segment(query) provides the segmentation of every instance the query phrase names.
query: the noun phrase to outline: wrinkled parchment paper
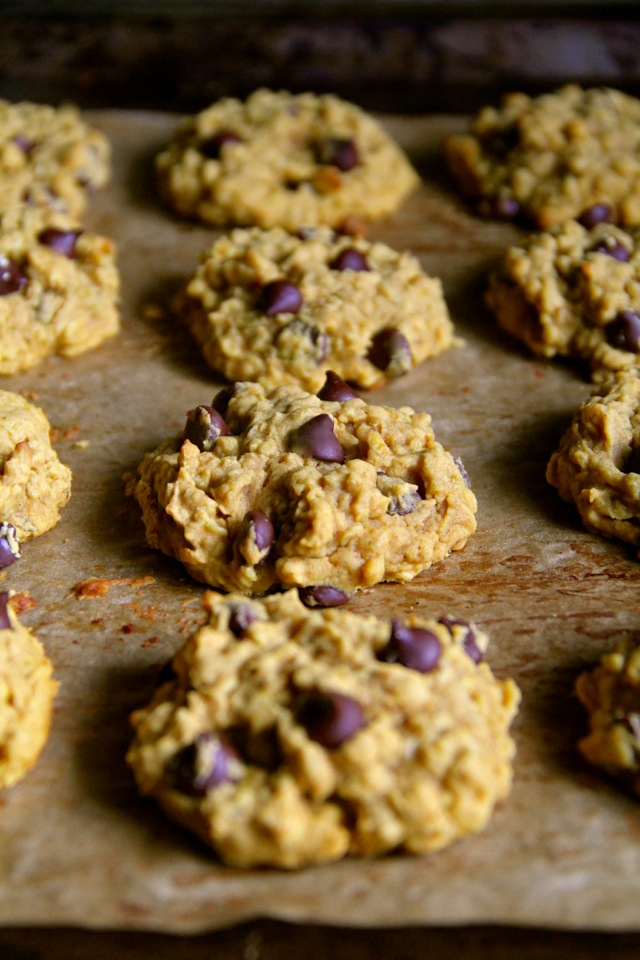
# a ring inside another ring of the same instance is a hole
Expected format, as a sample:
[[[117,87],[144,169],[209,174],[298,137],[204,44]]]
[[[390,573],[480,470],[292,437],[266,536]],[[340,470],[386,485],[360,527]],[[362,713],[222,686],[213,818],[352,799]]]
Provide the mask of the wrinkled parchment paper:
[[[454,322],[466,343],[373,394],[375,401],[430,411],[438,438],[463,460],[479,500],[478,529],[466,548],[406,585],[382,585],[352,600],[353,610],[400,616],[412,610],[476,619],[493,637],[487,658],[498,676],[513,676],[523,690],[523,706],[513,729],[518,746],[513,794],[497,811],[486,830],[430,857],[350,861],[298,873],[242,872],[220,866],[206,848],[138,796],[123,759],[130,735],[127,715],[150,696],[155,673],[199,620],[202,589],[177,563],[147,548],[136,505],[124,495],[123,474],[134,469],[146,451],[182,427],[187,408],[209,402],[221,383],[199,358],[188,336],[163,310],[174,289],[193,269],[215,232],[176,220],[155,199],[150,160],[176,127],[176,118],[147,113],[97,112],[88,116],[110,136],[114,147],[114,183],[93,199],[87,224],[117,239],[123,286],[123,331],[117,339],[74,361],[53,359],[35,370],[3,380],[2,388],[25,391],[49,415],[59,456],[74,470],[73,494],[56,529],[23,547],[23,559],[7,570],[1,586],[21,594],[24,622],[36,631],[52,658],[60,685],[50,740],[37,766],[23,782],[0,797],[0,924],[137,928],[171,932],[199,932],[262,916],[360,926],[495,923],[620,930],[640,928],[640,807],[597,772],[586,767],[574,748],[586,720],[571,690],[576,674],[623,635],[640,629],[640,568],[630,548],[589,535],[544,479],[545,462],[590,385],[571,367],[536,361],[497,329],[481,303],[484,276],[504,248],[521,236],[514,226],[477,220],[455,196],[439,162],[438,146],[444,133],[464,127],[461,118],[384,118],[389,130],[407,147],[425,182],[395,218],[372,228],[369,235],[418,253],[426,270],[441,277]]]

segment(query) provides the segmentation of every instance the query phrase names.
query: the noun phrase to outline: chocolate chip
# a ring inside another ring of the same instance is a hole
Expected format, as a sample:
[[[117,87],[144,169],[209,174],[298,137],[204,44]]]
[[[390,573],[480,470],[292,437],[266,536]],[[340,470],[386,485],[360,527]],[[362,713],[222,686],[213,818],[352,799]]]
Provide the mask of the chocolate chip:
[[[13,629],[8,609],[8,606],[10,595],[8,591],[2,591],[0,594],[0,629]]]
[[[360,399],[359,394],[354,390],[337,374],[333,371],[327,369],[325,383],[318,393],[320,399],[325,401],[344,402],[351,399]]]
[[[360,161],[359,154],[355,142],[350,138],[332,137],[319,142],[316,146],[315,153],[318,163],[336,167],[343,172],[347,172],[357,166]]]
[[[234,383],[222,388],[215,396],[212,402],[213,409],[224,417],[226,415],[230,401],[235,395],[237,391],[237,384]]]
[[[621,262],[628,262],[631,256],[631,252],[627,247],[614,237],[606,237],[602,239],[591,248],[593,252],[598,252],[606,254]]]
[[[506,220],[514,220],[520,215],[521,211],[520,203],[514,198],[510,197],[496,197],[493,202],[492,211],[493,216],[499,219]]]
[[[290,434],[289,443],[291,451],[301,455],[328,462],[344,462],[346,453],[334,433],[334,422],[328,414],[319,414],[304,423]]]
[[[299,358],[301,354],[307,354],[311,360],[317,364],[321,363],[326,357],[329,351],[329,339],[325,331],[296,317],[280,330],[274,341],[274,345],[282,359],[288,359]]]
[[[11,524],[5,521],[0,524],[0,571],[14,563],[21,555],[18,541],[16,528]]]
[[[603,223],[609,223],[613,222],[613,210],[608,204],[600,203],[591,206],[580,213],[576,219],[583,226],[587,229],[591,229],[598,224]]]
[[[219,159],[223,147],[229,144],[238,143],[242,143],[242,138],[235,132],[228,130],[221,130],[209,138],[201,142],[199,146],[200,151],[207,159]]]
[[[35,144],[23,135],[17,134],[12,139],[13,143],[26,155],[28,155],[33,151]]]
[[[453,636],[454,630],[453,628],[457,626],[461,628],[462,634],[461,640],[463,648],[469,657],[476,663],[482,662],[483,656],[483,652],[478,643],[478,635],[475,626],[465,620],[447,616],[440,618],[438,622],[444,625]]]
[[[76,255],[76,245],[78,237],[82,234],[83,230],[63,230],[55,228],[46,228],[37,236],[40,243],[51,248],[69,259],[75,259]]]
[[[227,782],[231,782],[238,779],[233,770],[234,761],[238,760],[237,753],[230,744],[211,734],[203,733],[191,744],[182,749],[174,759],[173,769],[176,782],[179,788],[199,796],[205,795],[208,790]]]
[[[345,270],[362,271],[369,271],[369,267],[365,255],[355,248],[350,247],[344,249],[330,262],[329,266],[333,269],[341,271]]]
[[[200,405],[187,412],[187,418],[184,433],[184,439],[192,442],[203,452],[211,450],[218,438],[229,434],[229,428],[221,415],[211,406]]]
[[[634,310],[629,309],[621,311],[606,327],[605,332],[607,342],[615,348],[629,352],[637,352],[640,344],[640,313]]]
[[[245,520],[247,527],[247,534],[252,540],[262,560],[266,557],[273,545],[275,536],[273,524],[265,514],[259,511],[251,511],[246,515]]]
[[[456,466],[466,486],[471,490],[471,483],[470,478],[461,459],[454,455],[453,459]]]
[[[303,301],[300,291],[296,285],[284,279],[280,279],[265,284],[262,288],[262,306],[267,315],[271,316],[281,313],[297,313],[302,306]]]
[[[299,595],[302,602],[309,607],[334,607],[342,605],[350,600],[350,596],[338,588],[327,585],[315,585],[299,588]]]
[[[393,378],[401,376],[411,369],[412,363],[412,358],[410,346],[406,338],[397,328],[389,327],[378,332],[373,339],[368,354],[369,361],[379,369],[385,372],[388,376]]]
[[[248,604],[233,603],[229,605],[229,619],[228,624],[229,628],[236,638],[243,637],[249,627],[257,618],[256,614]]]
[[[28,283],[28,279],[17,264],[8,258],[0,255],[0,296],[8,295],[19,291]]]
[[[387,514],[402,516],[412,513],[423,499],[417,486],[397,477],[392,477],[382,472],[378,472],[377,479],[377,487],[383,495],[389,498],[389,504],[387,508]]]
[[[294,703],[293,709],[297,722],[305,728],[309,737],[328,749],[337,748],[353,737],[366,724],[362,708],[358,702],[349,696],[335,692],[311,690],[301,694]]]
[[[393,620],[390,638],[388,644],[381,652],[379,656],[381,660],[391,663],[398,663],[422,673],[430,672],[438,664],[441,654],[441,642],[437,635],[431,631],[420,627],[410,627],[397,620]]]

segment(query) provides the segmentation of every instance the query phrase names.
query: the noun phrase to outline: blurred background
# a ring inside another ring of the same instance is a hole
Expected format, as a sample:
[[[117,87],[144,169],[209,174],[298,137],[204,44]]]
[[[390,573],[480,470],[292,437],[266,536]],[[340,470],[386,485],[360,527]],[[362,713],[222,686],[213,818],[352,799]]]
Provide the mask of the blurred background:
[[[434,111],[469,113],[513,88],[535,93],[575,80],[585,84],[606,84],[640,95],[640,0],[412,0],[127,0],[2,0],[0,7],[0,97],[58,103],[68,98],[83,107],[124,107],[193,112],[224,95],[244,96],[259,85],[293,90],[333,91],[369,109],[403,113]]]

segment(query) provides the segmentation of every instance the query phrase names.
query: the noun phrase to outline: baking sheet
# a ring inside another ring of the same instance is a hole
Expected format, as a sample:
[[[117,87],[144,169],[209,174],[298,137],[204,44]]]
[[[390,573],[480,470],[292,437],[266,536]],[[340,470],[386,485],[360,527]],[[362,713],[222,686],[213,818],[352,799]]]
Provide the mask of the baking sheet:
[[[637,804],[582,761],[574,748],[585,718],[571,690],[576,674],[626,633],[640,629],[639,566],[630,547],[591,536],[543,478],[548,456],[590,386],[575,369],[535,360],[497,329],[481,303],[484,276],[504,248],[520,235],[514,226],[475,219],[457,199],[440,166],[438,147],[444,133],[465,127],[460,117],[382,118],[424,174],[423,186],[393,219],[372,228],[369,236],[415,251],[427,272],[440,276],[462,346],[420,366],[404,378],[370,395],[376,401],[430,411],[437,437],[464,461],[479,501],[478,529],[465,548],[406,585],[381,585],[353,599],[352,610],[400,617],[412,610],[438,617],[446,613],[477,620],[493,637],[487,659],[498,676],[513,676],[523,691],[522,709],[512,729],[518,746],[513,793],[484,831],[432,856],[349,861],[292,874],[275,871],[242,872],[219,865],[206,848],[137,795],[123,758],[130,737],[128,714],[149,698],[156,671],[200,619],[201,587],[177,563],[147,548],[136,504],[125,496],[123,478],[158,441],[182,428],[187,408],[209,402],[221,383],[199,358],[187,334],[160,309],[178,284],[191,273],[214,231],[174,219],[155,199],[150,160],[175,129],[174,115],[102,111],[87,115],[109,135],[114,146],[114,183],[93,200],[87,224],[117,239],[123,286],[123,331],[117,339],[74,361],[56,359],[1,383],[42,405],[54,427],[55,447],[73,472],[73,495],[56,529],[23,547],[23,559],[5,572],[1,586],[20,593],[23,620],[44,641],[60,683],[51,738],[35,770],[0,798],[0,925],[69,925],[195,933],[260,917],[359,926],[492,923],[602,930],[640,930],[640,811]]]

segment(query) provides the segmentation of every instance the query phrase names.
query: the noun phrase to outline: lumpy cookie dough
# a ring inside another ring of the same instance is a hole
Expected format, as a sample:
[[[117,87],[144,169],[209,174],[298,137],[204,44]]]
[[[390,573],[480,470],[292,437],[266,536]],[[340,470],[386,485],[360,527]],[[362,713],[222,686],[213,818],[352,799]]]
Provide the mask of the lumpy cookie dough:
[[[588,762],[617,778],[636,795],[640,796],[640,646],[637,640],[627,639],[619,644],[614,650],[603,655],[596,666],[581,673],[577,679],[575,688],[578,698],[588,713],[589,731],[578,743],[578,749]]]
[[[371,220],[391,215],[420,180],[402,150],[370,115],[333,95],[295,94],[260,89],[243,101],[233,98],[224,98],[193,117],[185,118],[170,145],[155,158],[159,189],[166,203],[179,214],[215,225],[257,225],[267,228],[278,225],[291,229],[322,224],[338,227],[356,219]]]
[[[486,300],[498,323],[506,332],[522,341],[533,353],[543,357],[571,357],[584,363],[595,381],[610,377],[614,371],[640,371],[640,228],[623,229],[607,223],[599,223],[589,228],[576,221],[569,221],[549,231],[531,235],[507,251],[499,268],[490,275]]]
[[[57,688],[51,662],[42,645],[32,633],[20,623],[9,602],[9,594],[3,591],[0,595],[0,789],[8,788],[24,777],[37,761],[49,737],[53,704]]]
[[[0,99],[0,209],[25,204],[41,206],[80,217],[85,211],[88,193],[104,187],[110,179],[111,148],[108,140],[104,134],[84,121],[78,108],[70,104],[57,107],[29,102],[11,103]]]
[[[154,797],[169,814],[209,843],[224,861],[237,867],[273,866],[292,869],[349,856],[380,855],[392,850],[426,854],[485,827],[497,803],[507,798],[511,786],[514,745],[508,729],[519,703],[519,691],[511,680],[498,680],[481,657],[488,637],[473,625],[448,618],[438,621],[411,615],[403,620],[381,620],[340,610],[307,610],[293,591],[252,602],[237,594],[224,597],[209,591],[203,600],[209,618],[174,657],[169,677],[165,674],[148,706],[132,714],[135,737],[126,756],[142,793]]]
[[[43,411],[16,393],[0,390],[0,568],[7,565],[8,553],[17,556],[17,544],[44,533],[55,525],[60,518],[59,510],[69,499],[71,487],[71,470],[60,462],[50,443],[50,425]]]
[[[476,500],[461,464],[436,441],[429,414],[366,404],[335,375],[321,392],[324,399],[291,386],[267,392],[258,384],[245,382],[223,389],[209,406],[204,404],[188,412],[185,430],[146,456],[129,488],[141,507],[148,544],[178,559],[195,579],[225,590],[261,594],[276,585],[306,587],[321,602],[329,589],[339,598],[382,581],[406,581],[464,545],[475,528]]]
[[[96,347],[105,340],[116,335],[120,327],[119,291],[120,283],[115,244],[111,239],[83,230],[76,221],[63,214],[27,207],[16,207],[0,212],[0,375],[8,375],[33,367],[52,354],[73,357]]]
[[[564,500],[575,504],[586,528],[593,533],[615,538],[634,545],[640,545],[640,378],[629,374],[617,374],[613,379],[594,391],[593,395],[580,406],[549,462],[546,474],[547,480],[556,487]]]
[[[397,252],[384,244],[340,235],[327,228],[307,230],[298,236],[281,229],[239,228],[217,240],[203,256],[198,270],[175,300],[175,308],[192,333],[209,365],[232,381],[253,380],[268,388],[294,383],[314,392],[324,383],[326,369],[332,369],[343,378],[363,388],[370,388],[407,373],[413,366],[458,344],[439,280],[425,275],[417,258],[408,252]]]
[[[575,85],[567,85],[557,91],[533,97],[520,93],[508,94],[498,107],[484,107],[473,120],[468,133],[447,138],[444,144],[445,158],[463,195],[476,203],[480,214],[500,218],[523,220],[542,229],[585,214],[595,206],[606,206],[614,222],[626,226],[640,224],[640,100],[616,90],[607,88],[584,89]]]

